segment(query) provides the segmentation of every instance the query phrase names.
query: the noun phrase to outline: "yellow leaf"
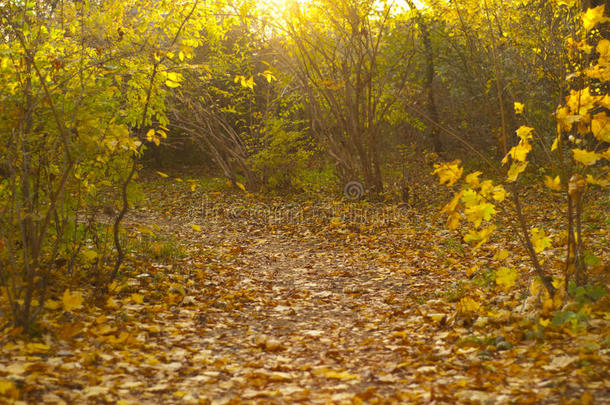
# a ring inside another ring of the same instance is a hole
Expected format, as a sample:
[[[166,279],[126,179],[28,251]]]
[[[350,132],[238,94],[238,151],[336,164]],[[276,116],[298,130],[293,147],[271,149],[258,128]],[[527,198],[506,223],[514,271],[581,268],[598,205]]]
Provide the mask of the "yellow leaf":
[[[516,130],[516,132],[517,136],[523,140],[527,140],[531,139],[533,135],[532,136],[533,127],[522,126]]]
[[[573,159],[587,166],[595,164],[602,156],[601,154],[594,152],[581,149],[572,149],[573,155]]]
[[[606,114],[602,112],[603,113],[596,114],[593,119],[591,123],[591,130],[594,136],[600,141],[610,143],[610,118]]]
[[[469,278],[470,277],[478,270],[479,266],[475,264],[467,269],[466,270],[466,274]]]
[[[184,54],[181,50],[179,53],[179,59],[182,63],[184,60]]]
[[[610,173],[608,173],[606,177],[607,178],[601,178],[603,177],[596,178],[589,174],[587,174],[586,179],[586,183],[597,185],[602,187],[606,187],[610,186]]]
[[[25,348],[27,353],[31,354],[40,353],[45,353],[50,350],[50,346],[40,343],[28,343]]]
[[[550,238],[546,235],[544,229],[532,228],[531,233],[531,240],[534,247],[535,252],[538,253],[542,251],[551,246],[551,242]]]
[[[549,176],[545,176],[544,184],[550,189],[553,190],[557,191],[561,191],[560,177],[556,176],[554,179]]]
[[[174,72],[169,72],[167,75],[167,79],[165,83],[168,87],[175,88],[180,86],[180,82],[182,79],[182,75],[178,73]]]
[[[467,220],[471,222],[478,228],[483,220],[488,221],[490,220],[492,215],[496,213],[494,205],[485,201],[480,204],[466,208],[465,212]]]
[[[537,296],[542,293],[545,292],[544,287],[542,283],[539,278],[534,278],[531,282],[529,288],[530,294],[533,296]]]
[[[475,171],[475,172],[468,174],[465,178],[465,182],[474,188],[478,187],[479,183],[479,179],[477,178],[483,173],[479,171]]]
[[[460,301],[457,306],[458,312],[463,313],[474,313],[478,312],[480,308],[480,304],[475,301],[470,297],[465,297],[460,300]]]
[[[196,184],[191,184],[190,188],[191,192],[194,192],[196,190],[197,186]]]
[[[610,18],[604,17],[605,5],[603,4],[599,6],[594,8],[589,8],[582,17],[583,26],[588,32],[598,24],[603,22],[610,21]]]
[[[521,163],[514,162],[512,163],[510,168],[507,174],[507,180],[510,182],[515,182],[520,173],[524,171],[528,164],[527,160],[526,162],[519,162]]]
[[[164,178],[168,178],[169,176],[166,174],[159,171],[156,171],[157,174]]]
[[[492,190],[493,194],[492,197],[494,198],[493,199],[500,202],[504,200],[506,196],[506,190],[502,187],[504,186],[497,186]]]
[[[566,103],[570,110],[575,115],[570,115],[565,118],[572,122],[577,122],[582,120],[582,116],[586,116],[590,109],[594,107],[595,99],[591,94],[589,86],[585,88],[580,90],[572,90],[569,95],[566,99]]]
[[[146,137],[148,141],[152,141],[152,140],[155,135],[155,129],[151,129],[146,133]]]
[[[119,305],[113,297],[109,297],[106,302],[106,306],[109,308],[113,309],[117,309],[120,307]]]
[[[350,374],[349,372],[345,371],[339,372],[331,370],[329,370],[324,372],[324,377],[325,375],[328,379],[329,378],[337,379],[345,381],[349,380],[358,379],[360,378],[360,376],[356,374]]]
[[[547,328],[550,323],[550,319],[546,319],[541,317],[539,320],[539,324],[544,327]]]
[[[456,229],[458,226],[461,219],[461,217],[459,213],[454,211],[449,214],[447,221],[447,227],[451,230]]]
[[[243,191],[246,192],[246,188],[245,187],[242,183],[238,182],[234,183],[236,184],[238,188],[239,188]]]
[[[495,255],[495,259],[501,261],[505,260],[509,255],[509,251],[505,249],[500,249]]]
[[[524,104],[518,102],[514,102],[514,109],[516,114],[522,114],[524,109]]]
[[[463,168],[459,167],[460,160],[458,160],[448,163],[442,163],[433,165],[435,169],[432,174],[438,174],[440,184],[447,183],[447,186],[452,186],[461,176],[463,172]]]
[[[16,400],[19,394],[14,382],[10,380],[0,379],[0,395],[2,395],[6,397],[10,397]],[[9,403],[13,403],[11,402],[6,402]]]
[[[196,224],[192,224],[191,226],[194,231],[200,232],[202,230],[201,226]]]
[[[495,281],[498,286],[505,290],[508,290],[514,286],[518,277],[518,271],[513,268],[501,267],[496,273],[495,277]]]
[[[464,241],[471,244],[476,244],[472,249],[476,249],[484,243],[487,242],[492,233],[496,229],[496,225],[491,225],[479,231],[472,229],[464,236]]]
[[[76,291],[71,293],[69,290],[65,290],[62,298],[62,302],[64,310],[69,312],[73,310],[82,308],[83,304],[83,297],[81,293]]]
[[[55,310],[60,308],[61,307],[61,303],[58,301],[50,299],[49,299],[45,301],[44,305],[45,309],[51,310]]]
[[[556,136],[552,145],[551,150],[551,151],[555,151],[558,147],[558,144],[560,140],[560,135]],[[558,131],[559,133],[559,130]]]
[[[455,211],[457,207],[463,192],[461,191],[459,192],[454,194],[454,196],[451,201],[447,204],[445,206],[441,211],[441,213],[451,213]]]
[[[527,154],[531,151],[532,147],[530,143],[526,141],[521,141],[518,145],[514,146],[509,152],[509,154],[513,159],[513,160],[521,162],[525,161]]]
[[[581,120],[583,116],[571,114],[570,108],[566,107],[561,107],[557,109],[555,116],[557,123],[558,121],[559,129],[567,131],[571,129],[573,124]],[[577,109],[577,105],[574,105],[574,108]],[[572,99],[568,98],[568,102]]]
[[[143,295],[137,293],[133,293],[130,298],[131,298],[132,301],[137,304],[143,304]]]

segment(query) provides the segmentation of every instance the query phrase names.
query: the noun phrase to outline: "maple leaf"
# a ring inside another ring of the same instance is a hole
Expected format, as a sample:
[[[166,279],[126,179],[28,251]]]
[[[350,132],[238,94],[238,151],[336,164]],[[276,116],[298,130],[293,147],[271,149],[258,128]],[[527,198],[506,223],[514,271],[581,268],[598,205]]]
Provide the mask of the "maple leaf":
[[[610,19],[604,16],[605,9],[605,5],[603,4],[599,6],[594,8],[590,8],[586,11],[582,17],[583,27],[588,31],[592,30],[597,24],[605,22],[610,21]]]
[[[446,213],[449,214],[454,212],[458,206],[461,197],[463,192],[461,191],[456,193],[455,193],[451,201],[445,205],[441,211],[442,213]]]
[[[512,288],[516,283],[518,276],[518,271],[513,268],[501,267],[496,273],[495,277],[495,281],[497,285],[501,286],[504,290],[508,290]]]
[[[524,104],[518,102],[514,102],[514,109],[516,114],[522,114],[524,109]]]
[[[480,308],[480,304],[470,297],[463,297],[459,302],[457,306],[458,312],[463,313],[474,313],[478,312]]]
[[[536,228],[532,228],[531,233],[531,240],[534,247],[535,252],[538,253],[551,246],[551,242],[550,238],[546,235],[544,230]]]
[[[492,198],[495,200],[500,202],[504,200],[506,196],[506,191],[501,185],[494,187],[492,191],[493,193]]]
[[[581,149],[572,149],[573,155],[574,160],[578,161],[578,162],[588,166],[595,164],[598,160],[602,158],[602,155],[598,153]]]
[[[532,147],[530,143],[525,141],[521,141],[518,145],[514,146],[509,152],[509,155],[515,160],[521,162],[525,161],[527,154],[531,151]]]
[[[468,174],[465,179],[465,182],[474,188],[478,187],[479,183],[479,179],[477,178],[483,173],[479,171],[475,171],[475,172]]]
[[[493,204],[486,202],[481,203],[481,204],[469,207],[464,211],[468,220],[474,224],[474,226],[478,228],[483,220],[488,221],[490,220],[492,215],[496,213],[495,208]]]
[[[507,174],[507,181],[512,182],[516,181],[519,174],[523,172],[526,168],[528,164],[528,162],[527,161],[519,163],[515,162],[514,161],[511,165]]]
[[[607,116],[606,113],[599,113],[594,116],[591,122],[591,131],[596,138],[600,141],[610,143],[610,117]]]
[[[569,119],[573,122],[581,121],[582,117],[587,115],[590,109],[594,107],[595,99],[591,94],[589,87],[579,90],[572,90],[567,98],[566,103],[570,110],[574,115],[570,116],[566,114],[565,120],[569,117],[574,117]]]
[[[551,178],[548,174],[545,178],[544,183],[549,189],[557,191],[561,191],[560,177],[556,176],[555,178]]]
[[[526,126],[520,126],[516,131],[517,136],[522,140],[525,141],[531,139],[533,135],[532,134],[534,128]]]
[[[133,302],[137,304],[143,304],[143,295],[137,293],[133,293],[130,297]]]
[[[83,297],[81,293],[77,291],[71,292],[66,289],[63,295],[62,300],[63,307],[65,311],[70,312],[75,309],[79,309],[83,307]]]
[[[496,229],[496,225],[491,225],[479,231],[472,229],[464,236],[464,241],[471,244],[476,244],[472,249],[476,249],[484,243],[487,242],[492,233]]]
[[[459,167],[460,160],[458,160],[448,163],[434,164],[435,169],[432,174],[438,174],[440,184],[447,183],[447,186],[451,186],[457,182],[461,176],[463,172],[463,168]]]

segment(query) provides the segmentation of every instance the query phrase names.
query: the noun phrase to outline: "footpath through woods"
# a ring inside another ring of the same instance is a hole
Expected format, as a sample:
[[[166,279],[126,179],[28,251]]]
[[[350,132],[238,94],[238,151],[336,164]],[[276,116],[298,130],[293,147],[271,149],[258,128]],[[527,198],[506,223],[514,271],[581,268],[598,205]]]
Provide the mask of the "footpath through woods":
[[[522,288],[498,293],[486,275],[495,251],[483,249],[473,255],[457,236],[444,230],[442,218],[433,211],[345,202],[299,203],[264,202],[253,197],[228,197],[222,194],[189,192],[187,186],[165,183],[147,186],[148,199],[129,214],[126,225],[135,244],[122,280],[114,286],[115,295],[101,305],[88,304],[82,311],[52,312],[42,320],[42,342],[25,344],[3,336],[0,375],[15,382],[24,403],[118,403],[122,404],[289,403],[349,404],[372,403],[567,403],[590,404],[610,403],[608,372],[608,321],[594,318],[586,332],[571,334],[561,330],[522,327],[531,310],[523,305]],[[520,268],[529,268],[524,258]],[[507,244],[518,252],[518,244]]]

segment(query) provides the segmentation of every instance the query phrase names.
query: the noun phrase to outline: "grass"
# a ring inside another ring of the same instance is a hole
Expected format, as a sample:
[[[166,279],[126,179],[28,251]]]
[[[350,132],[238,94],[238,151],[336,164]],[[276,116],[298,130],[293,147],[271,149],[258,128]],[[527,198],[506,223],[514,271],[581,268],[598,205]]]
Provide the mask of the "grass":
[[[133,247],[133,251],[134,251],[159,261],[167,262],[179,259],[185,258],[187,255],[185,248],[178,242],[174,236],[170,235],[157,235],[146,234],[138,236]]]

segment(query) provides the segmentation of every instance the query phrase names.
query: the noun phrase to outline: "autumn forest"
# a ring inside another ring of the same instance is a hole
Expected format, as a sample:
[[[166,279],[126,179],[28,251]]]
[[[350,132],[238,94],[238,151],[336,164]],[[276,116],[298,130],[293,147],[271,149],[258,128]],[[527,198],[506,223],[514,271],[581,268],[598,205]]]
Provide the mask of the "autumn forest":
[[[0,0],[0,404],[610,404],[610,15],[605,0]]]

